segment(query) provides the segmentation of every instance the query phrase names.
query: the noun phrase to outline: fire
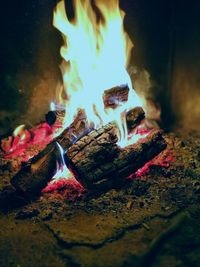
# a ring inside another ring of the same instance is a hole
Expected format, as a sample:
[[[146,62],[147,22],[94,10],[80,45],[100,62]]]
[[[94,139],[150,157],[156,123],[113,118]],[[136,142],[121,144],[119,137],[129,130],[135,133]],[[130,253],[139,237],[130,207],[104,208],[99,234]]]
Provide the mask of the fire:
[[[64,104],[66,108],[66,114],[64,122],[63,129],[67,127],[73,120],[79,109],[84,109],[87,117],[88,122],[92,122],[96,128],[106,124],[111,121],[116,121],[119,128],[119,146],[126,146],[128,140],[125,117],[126,111],[136,106],[141,106],[141,101],[132,88],[131,80],[126,69],[130,59],[130,53],[133,45],[129,37],[125,32],[123,27],[124,13],[119,7],[119,0],[114,0],[110,1],[100,0],[95,0],[95,9],[91,1],[83,0],[85,1],[74,0],[75,18],[71,21],[67,18],[64,1],[63,0],[57,4],[54,13],[53,24],[62,34],[64,43],[61,49],[62,62],[61,67],[63,78],[63,85],[59,90],[59,103]],[[104,90],[126,84],[130,87],[128,102],[120,104],[116,110],[104,108],[103,97]]]
[[[88,121],[86,125],[88,131],[93,128],[97,128],[115,120],[118,126],[118,146],[124,147],[136,142],[143,137],[147,136],[149,132],[144,121],[137,127],[133,126],[134,130],[128,135],[127,124],[127,112],[137,106],[143,106],[142,99],[140,99],[134,90],[127,70],[133,45],[123,26],[125,13],[119,7],[119,0],[95,0],[91,1],[87,0],[73,0],[75,13],[74,19],[70,21],[66,15],[65,4],[64,0],[57,4],[54,13],[53,24],[62,34],[64,43],[61,49],[62,62],[61,67],[63,78],[63,84],[58,84],[56,92],[56,103],[52,102],[50,106],[51,111],[62,110],[65,114],[64,122],[59,122],[52,124],[47,122],[43,122],[29,129],[22,125],[16,128],[12,136],[2,141],[0,145],[5,158],[22,157],[21,162],[26,162],[37,153],[31,149],[37,144],[38,149],[42,149],[71,124],[79,111],[82,110]],[[68,192],[77,191],[80,193],[85,191],[82,185],[76,180],[74,175],[65,163],[63,148],[57,143],[60,153],[60,157],[57,162],[57,169],[50,182],[43,192],[50,192],[58,189],[62,186]],[[113,108],[108,108],[104,102],[104,92],[115,87],[122,89],[129,88],[128,98],[127,103],[112,95],[112,102],[117,105]],[[148,162],[145,166],[129,177],[130,178],[143,175],[148,169],[152,162]],[[76,142],[80,136],[76,136],[75,133],[70,133]],[[167,160],[164,164],[168,164]]]
[[[59,180],[62,177],[66,179],[72,179],[73,177],[70,171],[67,167],[65,163],[64,156],[64,152],[63,148],[58,144],[60,143],[57,143],[58,148],[60,152],[60,162],[57,161],[57,169],[55,175],[53,176],[51,181],[50,184],[52,184]]]
[[[22,135],[23,131],[24,133],[25,125],[19,125],[18,128],[17,126],[13,132],[13,136],[16,136],[14,137],[21,135]]]

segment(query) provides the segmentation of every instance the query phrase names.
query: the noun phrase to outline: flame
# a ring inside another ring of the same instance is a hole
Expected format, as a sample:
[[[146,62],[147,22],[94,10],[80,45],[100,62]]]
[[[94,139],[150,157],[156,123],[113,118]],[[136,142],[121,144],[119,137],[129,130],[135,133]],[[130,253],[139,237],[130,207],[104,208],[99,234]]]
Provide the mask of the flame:
[[[69,170],[65,164],[64,164],[60,166],[58,165],[57,164],[57,168],[56,172],[52,178],[50,182],[50,184],[52,184],[57,181],[61,179],[61,178],[64,179],[69,179],[73,178],[72,174]]]
[[[50,109],[51,111],[55,111],[56,109],[56,104],[52,101],[50,104]]]
[[[30,133],[25,129],[25,125],[21,125],[17,127],[16,127],[14,131],[13,130],[13,134],[14,140],[12,146],[13,146],[11,150],[18,144],[19,144],[19,145],[24,143],[25,142],[30,140]]]
[[[59,143],[56,143],[58,147],[60,154],[60,162],[57,161],[57,169],[54,175],[51,180],[50,184],[52,184],[62,178],[65,179],[69,179],[73,177],[71,172],[70,171],[67,167],[65,163],[64,156],[64,151],[62,147],[61,147]]]
[[[13,132],[13,135],[14,137],[23,135],[25,127],[25,125],[19,125],[18,128],[17,126]]]
[[[126,69],[130,59],[130,55],[133,45],[130,39],[124,30],[123,23],[125,13],[119,7],[119,0],[105,1],[107,0],[95,0],[95,9],[91,1],[83,0],[84,1],[74,0],[75,17],[71,22],[66,15],[65,4],[63,0],[57,4],[54,13],[53,24],[62,34],[64,42],[60,52],[63,59],[61,66],[63,78],[63,86],[59,86],[59,92],[56,93],[59,95],[59,103],[66,105],[66,114],[64,122],[63,129],[67,127],[73,120],[79,109],[84,109],[87,117],[88,122],[93,122],[96,128],[106,124],[111,121],[116,121],[119,128],[119,146],[126,146],[128,137],[126,126],[125,113],[131,108],[142,105],[141,101],[135,92],[132,88],[131,80]],[[119,105],[118,109],[104,108],[103,96],[104,90],[127,83],[130,89],[128,101],[124,104]]]

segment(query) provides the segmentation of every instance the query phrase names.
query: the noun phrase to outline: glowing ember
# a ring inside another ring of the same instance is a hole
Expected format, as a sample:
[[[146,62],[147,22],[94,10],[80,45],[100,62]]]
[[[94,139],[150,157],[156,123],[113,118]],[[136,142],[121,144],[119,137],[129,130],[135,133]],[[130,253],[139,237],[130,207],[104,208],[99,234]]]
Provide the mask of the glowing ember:
[[[76,199],[84,196],[84,194],[86,191],[82,185],[74,178],[67,179],[67,181],[65,178],[61,178],[57,181],[54,181],[54,183],[50,183],[44,188],[42,192],[45,193],[56,193],[60,194],[66,198],[68,200],[72,200],[72,201],[76,200]]]
[[[33,151],[32,147],[37,146],[39,150],[45,148],[47,144],[51,142],[53,139],[56,132],[60,129],[61,125],[61,124],[56,123],[51,127],[46,123],[42,123],[30,129],[26,129],[24,125],[19,126],[14,130],[13,135],[6,138],[1,141],[1,149],[3,150],[4,154],[4,158],[11,159],[14,157],[18,157],[20,156],[22,157],[22,161],[27,161],[38,153],[38,150]],[[27,152],[30,148],[31,152]]]
[[[48,184],[43,190],[43,193],[47,193],[54,192],[57,190],[61,191],[62,190],[66,191],[63,193],[71,198],[72,192],[72,191],[76,191],[75,197],[77,198],[77,196],[81,196],[84,191],[85,191],[82,185],[75,179],[73,175],[67,167],[65,163],[64,156],[64,151],[61,146],[57,143],[58,149],[59,147],[61,157],[60,162],[61,163],[57,162],[57,170],[55,174],[51,180]]]
[[[169,164],[174,161],[175,157],[174,152],[169,150],[166,150],[165,152],[159,155],[152,160],[148,162],[141,168],[137,170],[138,171],[134,173],[129,176],[128,179],[132,179],[139,178],[143,176],[147,175],[151,172],[150,171],[151,166],[159,166],[161,168],[167,168],[171,165]]]
[[[96,0],[95,5],[98,10],[98,17],[90,1],[82,1],[74,0],[75,16],[74,21],[69,21],[66,14],[64,1],[59,2],[55,10],[53,24],[62,34],[65,43],[61,49],[61,55],[63,59],[61,67],[64,85],[59,92],[60,99],[66,107],[66,115],[63,129],[70,124],[80,108],[85,110],[86,115],[89,122],[93,122],[96,128],[112,121],[116,121],[119,128],[119,145],[123,147],[127,145],[127,130],[125,120],[125,111],[136,106],[141,106],[141,101],[132,88],[131,81],[126,69],[130,56],[131,49],[133,46],[131,40],[124,31],[123,26],[124,12],[119,9],[119,0],[110,1]],[[120,105],[114,110],[104,108],[103,99],[103,94],[105,90],[122,84],[127,84],[130,89],[128,101]],[[60,97],[64,92],[65,98]]]

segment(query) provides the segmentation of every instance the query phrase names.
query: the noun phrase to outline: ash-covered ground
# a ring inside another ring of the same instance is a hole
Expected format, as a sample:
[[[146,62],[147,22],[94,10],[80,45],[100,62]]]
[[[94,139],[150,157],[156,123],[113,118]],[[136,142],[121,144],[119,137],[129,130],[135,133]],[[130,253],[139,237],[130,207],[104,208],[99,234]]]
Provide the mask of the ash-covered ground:
[[[124,188],[114,189],[97,197],[85,196],[81,194],[77,198],[77,192],[72,190],[69,194],[73,197],[69,198],[68,191],[64,185],[54,192],[43,193],[41,197],[31,203],[18,199],[13,200],[15,205],[10,205],[7,210],[3,204],[0,216],[0,266],[83,266],[131,266],[138,267],[142,266],[165,267],[199,266],[200,258],[200,229],[199,225],[200,215],[199,201],[200,197],[200,133],[182,131],[164,135],[169,146],[167,152],[173,158],[169,167],[152,164],[148,173],[134,179],[130,182],[125,183]],[[0,192],[11,190],[9,186],[9,179],[13,174],[8,170],[0,170]],[[17,207],[18,201],[21,205]]]

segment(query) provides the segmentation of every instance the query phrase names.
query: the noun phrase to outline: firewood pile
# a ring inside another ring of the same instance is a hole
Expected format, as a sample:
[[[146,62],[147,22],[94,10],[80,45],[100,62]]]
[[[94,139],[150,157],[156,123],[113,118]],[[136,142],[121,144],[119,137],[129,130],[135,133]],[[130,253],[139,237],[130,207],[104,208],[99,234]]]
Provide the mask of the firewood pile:
[[[160,130],[150,130],[135,143],[122,148],[117,145],[118,139],[117,133],[118,129],[116,123],[112,122],[98,129],[94,129],[92,125],[87,122],[84,112],[81,109],[71,125],[55,138],[44,148],[36,155],[26,162],[22,162],[17,171],[10,180],[10,184],[14,187],[16,191],[26,198],[31,199],[38,196],[56,172],[58,162],[61,156],[58,148],[58,144],[64,149],[64,160],[66,165],[70,170],[74,176],[88,191],[95,192],[103,192],[124,182],[126,178],[131,175],[150,161],[162,151],[166,148],[166,143]],[[105,91],[103,98],[104,105],[109,107],[116,108],[117,103],[123,102],[127,101],[129,89],[117,87]],[[135,133],[138,127],[145,118],[145,113],[141,107],[136,107],[126,113],[126,119],[127,126],[129,133]],[[46,123],[51,127],[57,122],[63,120],[64,112],[58,111],[51,112],[46,115]],[[118,97],[114,98],[115,94]]]

